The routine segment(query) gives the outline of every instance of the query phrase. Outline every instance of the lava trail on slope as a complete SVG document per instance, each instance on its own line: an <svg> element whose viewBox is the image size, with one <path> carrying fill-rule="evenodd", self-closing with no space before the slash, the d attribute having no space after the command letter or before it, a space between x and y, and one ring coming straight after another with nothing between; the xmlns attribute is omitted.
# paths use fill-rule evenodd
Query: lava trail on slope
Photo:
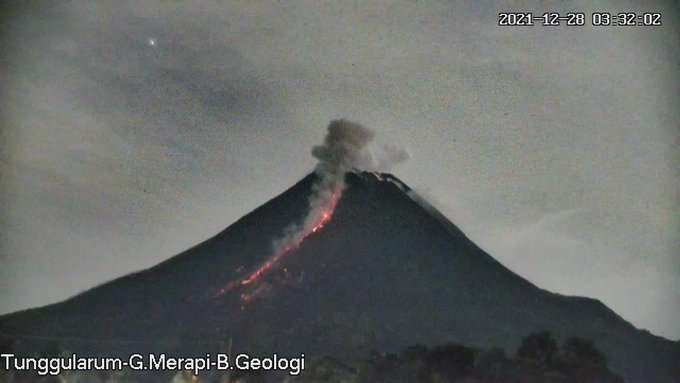
<svg viewBox="0 0 680 383"><path fill-rule="evenodd" d="M242 303L247 303L264 290L260 282L263 276L275 269L282 259L300 246L305 239L322 229L331 219L345 186L345 174L353 169L365 166L371 162L371 156L366 150L366 146L371 142L374 136L374 132L360 124L345 120L335 120L330 122L323 143L312 148L312 154L318 161L315 172L319 178L312 188L312 192L309 198L309 210L301 225L294 225L287 228L281 238L274 242L273 254L262 264L248 275L229 282L225 287L218 290L214 296L219 297L238 288L245 290L241 292L240 297Z"/></svg>
<svg viewBox="0 0 680 383"><path fill-rule="evenodd" d="M326 224L330 221L341 196L344 185L337 183L320 210L312 217L308 217L307 222L312 222L312 224L296 232L295 235L288 239L263 263L255 270L243 277L231 281L224 287L220 289L214 294L213 298L217 298L237 289L242 290L240 294L240 299L243 304L249 303L264 291L260 285L262 277L276 269L282 259L287 256L300 246L305 239L323 229Z"/></svg>

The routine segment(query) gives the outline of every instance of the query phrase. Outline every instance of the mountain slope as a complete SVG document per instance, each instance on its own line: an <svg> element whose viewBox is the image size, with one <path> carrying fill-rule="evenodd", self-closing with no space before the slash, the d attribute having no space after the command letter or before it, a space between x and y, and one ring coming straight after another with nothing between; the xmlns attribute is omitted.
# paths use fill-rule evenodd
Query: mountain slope
<svg viewBox="0 0 680 383"><path fill-rule="evenodd" d="M166 350L168 343L203 351L218 341L233 340L233 349L240 352L321 355L350 358L359 351L401 349L417 343L433 345L451 341L488 348L498 346L513 350L523 336L538 330L550 330L562 337L577 335L592 339L609 357L611 368L631 382L673 382L674 366L680 358L679 345L638 330L596 300L558 295L540 289L510 271L470 241L455 225L417 198L405 185L389 174L349 173L346 178L347 186L330 221L283 258L252 287L224 288L261 266L272 255L272 243L291 222L300 222L307 212L308 196L316 178L313 174L205 242L150 269L117 279L59 304L0 317L0 332L5 333L64 338L66 349L112 353ZM34 347L30 340L24 340L22 347Z"/></svg>

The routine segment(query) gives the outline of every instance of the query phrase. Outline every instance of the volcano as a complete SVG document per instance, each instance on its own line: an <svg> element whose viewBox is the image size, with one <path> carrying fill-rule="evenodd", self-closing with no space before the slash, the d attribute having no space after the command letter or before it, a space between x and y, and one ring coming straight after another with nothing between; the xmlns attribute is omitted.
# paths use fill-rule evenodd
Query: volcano
<svg viewBox="0 0 680 383"><path fill-rule="evenodd" d="M310 209L308 198L318 177L313 173L210 239L154 267L112 281L57 304L0 317L0 333L15 338L17 350L34 348L43 340L58 339L66 350L110 354L166 350L169 344L185 349L212 350L227 341L235 351L265 354L282 354L350 358L359 352L400 350L415 344L434 345L452 341L485 348L500 347L512 352L525 334L548 330L560 337L579 336L590 339L608 356L610 368L630 382L677 382L677 364L680 359L680 345L635 328L596 299L559 295L543 290L507 269L466 237L463 232L393 175L367 172L346 173L344 190L311 229L274 251L271 245L292 222L302 222Z"/></svg>

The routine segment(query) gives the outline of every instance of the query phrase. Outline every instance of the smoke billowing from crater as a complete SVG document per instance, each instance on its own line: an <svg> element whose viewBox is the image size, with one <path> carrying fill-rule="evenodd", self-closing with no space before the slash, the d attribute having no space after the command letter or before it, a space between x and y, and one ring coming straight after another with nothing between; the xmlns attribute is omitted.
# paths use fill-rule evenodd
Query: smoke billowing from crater
<svg viewBox="0 0 680 383"><path fill-rule="evenodd" d="M312 193L309 198L309 211L301 225L292 225L288 227L282 237L274 242L274 249L276 253L298 245L307 236L321 229L330 219L341 196L345 186L344 179L346 173L355 169L360 170L378 170L387 169L409 157L405 150L394 146L384 146L376 161L367 146L373 141L375 134L372 130L356 122L341 119L330 121L325 138L321 145L313 147L312 155L319 160L314 171L319 178L312 188Z"/></svg>
<svg viewBox="0 0 680 383"><path fill-rule="evenodd" d="M344 120L335 120L330 122L327 134L322 145L316 146L312 149L312 155L320 161L317 165L316 172L322 179L327 181L344 178L344 173L356 167L363 167L360 165L368 165L372 163L370 154L365 148L373 139L375 135L373 131L357 123Z"/></svg>
<svg viewBox="0 0 680 383"><path fill-rule="evenodd" d="M309 210L302 224L294 224L286 228L283 236L274 242L274 250L276 254L298 245L308 235L320 229L331 217L339 200L345 185L344 180L345 173L355 168L372 163L371 155L365 148L374 139L374 132L360 124L344 120L332 120L328 126L327 131L323 144L316 146L312 148L312 155L319 160L315 172L319 179L312 187L312 193L309 198Z"/></svg>

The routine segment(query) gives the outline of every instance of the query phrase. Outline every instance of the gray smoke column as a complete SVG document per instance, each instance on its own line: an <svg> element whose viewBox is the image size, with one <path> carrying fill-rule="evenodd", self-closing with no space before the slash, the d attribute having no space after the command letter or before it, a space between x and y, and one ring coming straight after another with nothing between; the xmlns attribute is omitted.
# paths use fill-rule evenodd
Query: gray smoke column
<svg viewBox="0 0 680 383"><path fill-rule="evenodd" d="M319 179L313 186L309 201L309 211L302 224L289 226L282 237L274 242L274 249L277 253L298 245L305 237L319 229L330 219L345 187L344 179L346 173L354 169L368 169L373 168L373 160L366 146L374 139L374 132L358 123L345 120L332 120L328 126L327 134L322 145L314 146L311 153L319 161L316 167L315 172Z"/></svg>
<svg viewBox="0 0 680 383"><path fill-rule="evenodd" d="M319 160L315 172L321 178L317 186L322 190L326 188L333 188L344 184L344 174L354 168L367 168L372 167L372 158L366 147L374 138L373 131L357 123L344 120L335 120L330 122L327 134L322 145L316 146L312 149L312 155Z"/></svg>

